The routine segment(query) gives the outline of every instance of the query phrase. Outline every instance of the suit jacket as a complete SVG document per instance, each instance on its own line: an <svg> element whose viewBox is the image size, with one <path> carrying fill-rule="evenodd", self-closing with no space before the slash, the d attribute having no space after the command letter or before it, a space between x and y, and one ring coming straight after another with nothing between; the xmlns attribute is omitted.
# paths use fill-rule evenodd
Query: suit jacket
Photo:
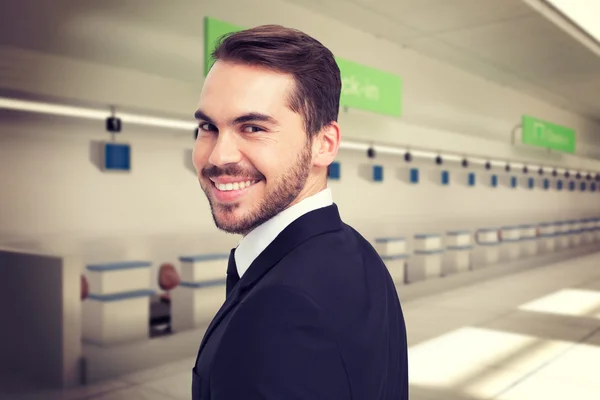
<svg viewBox="0 0 600 400"><path fill-rule="evenodd" d="M402 310L393 281L377 252L361 235L341 220L336 204L307 213L288 225L254 261L230 293L208 328L201 343L192 373L192 400L295 400L408 400L408 369L406 332Z"/></svg>

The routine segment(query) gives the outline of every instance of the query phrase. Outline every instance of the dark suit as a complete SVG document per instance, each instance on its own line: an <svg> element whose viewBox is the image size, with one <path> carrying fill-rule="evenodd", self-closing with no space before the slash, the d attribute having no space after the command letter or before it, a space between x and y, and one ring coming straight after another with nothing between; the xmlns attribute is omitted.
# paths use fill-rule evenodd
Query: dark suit
<svg viewBox="0 0 600 400"><path fill-rule="evenodd" d="M226 300L209 327L201 344L193 371L192 398L196 400L236 400L249 399L288 400L367 400L408 399L408 373L406 331L402 311L394 284L383 262L372 246L355 230L341 221L336 204L306 213L286 227L258 257L228 294ZM235 261L231 256L229 270Z"/></svg>

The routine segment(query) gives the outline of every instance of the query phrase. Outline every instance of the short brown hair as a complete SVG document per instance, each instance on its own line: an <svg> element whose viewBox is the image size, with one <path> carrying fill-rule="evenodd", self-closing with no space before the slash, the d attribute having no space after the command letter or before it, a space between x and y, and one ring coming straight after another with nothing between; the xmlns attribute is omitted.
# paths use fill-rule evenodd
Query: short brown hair
<svg viewBox="0 0 600 400"><path fill-rule="evenodd" d="M307 134L311 137L333 121L338 119L341 85L340 71L332 52L315 39L298 30L276 25L265 25L221 36L211 57L216 61L235 62L260 66L293 76L297 86L288 100L289 108L303 117Z"/></svg>

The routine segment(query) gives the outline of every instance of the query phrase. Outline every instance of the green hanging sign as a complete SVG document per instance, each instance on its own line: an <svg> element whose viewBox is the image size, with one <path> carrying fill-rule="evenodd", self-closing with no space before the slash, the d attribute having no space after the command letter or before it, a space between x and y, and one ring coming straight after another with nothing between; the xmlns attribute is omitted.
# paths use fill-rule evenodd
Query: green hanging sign
<svg viewBox="0 0 600 400"><path fill-rule="evenodd" d="M522 119L522 142L528 145L546 148L563 152L574 153L576 146L576 135L574 130L529 116L524 115Z"/></svg>
<svg viewBox="0 0 600 400"><path fill-rule="evenodd" d="M339 105L397 117L401 115L401 97L402 85L401 78L395 75L344 59L336 57L336 61L340 70L342 82L342 91ZM205 76L214 62L211 57L218 38L225 34L240 31L245 28L211 18L206 16L204 38Z"/></svg>
<svg viewBox="0 0 600 400"><path fill-rule="evenodd" d="M204 34L204 67L205 76L207 75L214 62L211 55L215 48L217 40L223 35L234 32L237 32L245 29L245 28L214 19L209 17L205 17Z"/></svg>

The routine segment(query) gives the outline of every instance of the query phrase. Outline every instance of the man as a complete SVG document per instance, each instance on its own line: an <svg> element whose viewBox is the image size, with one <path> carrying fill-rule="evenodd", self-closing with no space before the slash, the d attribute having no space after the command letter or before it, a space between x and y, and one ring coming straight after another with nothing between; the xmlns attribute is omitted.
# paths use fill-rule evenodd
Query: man
<svg viewBox="0 0 600 400"><path fill-rule="evenodd" d="M347 400L408 399L407 345L403 315L395 288L387 269L374 249L362 236L342 221L327 184L327 168L335 158L340 144L340 128L337 122L341 87L340 73L332 53L316 40L296 30L270 25L243 31L227 36L219 42L212 56L215 62L205 80L196 114L199 130L193 156L200 183L207 196L216 227L227 232L244 235L238 247L231 252L227 273L227 298L203 337L193 370L192 399L215 400L267 399Z"/></svg>

